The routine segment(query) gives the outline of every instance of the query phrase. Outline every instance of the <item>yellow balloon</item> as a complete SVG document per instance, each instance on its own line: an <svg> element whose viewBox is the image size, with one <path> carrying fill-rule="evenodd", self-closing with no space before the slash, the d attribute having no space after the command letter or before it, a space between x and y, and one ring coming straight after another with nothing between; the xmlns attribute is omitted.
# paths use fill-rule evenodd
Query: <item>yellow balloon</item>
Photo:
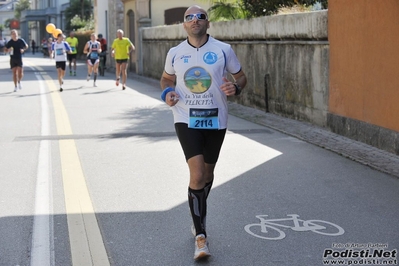
<svg viewBox="0 0 399 266"><path fill-rule="evenodd" d="M62 34L62 30L58 29L55 29L52 34L54 38L57 38L58 36L58 34Z"/></svg>
<svg viewBox="0 0 399 266"><path fill-rule="evenodd" d="M46 30L49 34L50 34L54 33L53 32L56 28L56 27L53 23L49 23L48 25L47 23Z"/></svg>

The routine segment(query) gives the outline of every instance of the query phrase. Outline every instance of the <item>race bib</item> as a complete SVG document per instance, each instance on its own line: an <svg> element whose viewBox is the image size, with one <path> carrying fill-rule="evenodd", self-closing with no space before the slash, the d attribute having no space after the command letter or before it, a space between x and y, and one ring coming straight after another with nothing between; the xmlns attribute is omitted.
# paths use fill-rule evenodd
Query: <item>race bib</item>
<svg viewBox="0 0 399 266"><path fill-rule="evenodd" d="M98 52L92 51L90 54L90 58L93 59L98 59Z"/></svg>
<svg viewBox="0 0 399 266"><path fill-rule="evenodd" d="M198 129L219 129L218 108L214 108L212 109L190 109L189 112L189 128Z"/></svg>
<svg viewBox="0 0 399 266"><path fill-rule="evenodd" d="M71 47L71 51L74 52L76 51L76 47L72 46Z"/></svg>
<svg viewBox="0 0 399 266"><path fill-rule="evenodd" d="M63 55L63 49L61 48L57 49L56 50L56 55Z"/></svg>

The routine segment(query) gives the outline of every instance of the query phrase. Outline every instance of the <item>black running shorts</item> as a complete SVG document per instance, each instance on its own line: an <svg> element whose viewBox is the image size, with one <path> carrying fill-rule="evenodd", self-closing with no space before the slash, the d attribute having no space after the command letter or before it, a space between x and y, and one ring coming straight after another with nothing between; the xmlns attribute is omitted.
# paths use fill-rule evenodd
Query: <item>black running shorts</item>
<svg viewBox="0 0 399 266"><path fill-rule="evenodd" d="M128 59L116 59L116 63L119 64L128 63Z"/></svg>
<svg viewBox="0 0 399 266"><path fill-rule="evenodd" d="M16 58L10 57L10 67L11 69L15 67L23 67L22 58Z"/></svg>
<svg viewBox="0 0 399 266"><path fill-rule="evenodd" d="M57 69L60 68L65 71L66 67L66 62L64 61L59 61L61 62L56 62L56 67Z"/></svg>
<svg viewBox="0 0 399 266"><path fill-rule="evenodd" d="M226 129L218 130L200 129L196 129L188 128L188 125L184 123L176 123L175 126L176 133L182 147L186 160L197 155L203 155L205 163L210 164L216 164L220 153L221 147L223 143L226 131Z"/></svg>
<svg viewBox="0 0 399 266"><path fill-rule="evenodd" d="M70 62L74 60L76 60L77 54L67 54L67 60Z"/></svg>

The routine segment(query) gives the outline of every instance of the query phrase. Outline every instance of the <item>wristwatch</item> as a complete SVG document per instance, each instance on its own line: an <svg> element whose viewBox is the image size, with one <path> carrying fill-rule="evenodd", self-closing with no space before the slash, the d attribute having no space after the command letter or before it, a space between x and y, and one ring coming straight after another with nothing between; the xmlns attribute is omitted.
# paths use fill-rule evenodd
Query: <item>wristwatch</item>
<svg viewBox="0 0 399 266"><path fill-rule="evenodd" d="M236 90L235 91L235 96L237 96L241 94L242 88L236 83L232 84L234 85Z"/></svg>

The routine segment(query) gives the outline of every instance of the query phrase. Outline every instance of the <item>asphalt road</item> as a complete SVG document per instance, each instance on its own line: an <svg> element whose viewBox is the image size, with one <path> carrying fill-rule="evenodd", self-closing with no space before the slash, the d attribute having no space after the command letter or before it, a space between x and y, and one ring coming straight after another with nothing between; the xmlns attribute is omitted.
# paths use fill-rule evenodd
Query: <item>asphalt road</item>
<svg viewBox="0 0 399 266"><path fill-rule="evenodd" d="M193 262L194 240L190 230L191 224L187 201L188 170L182 151L175 135L171 111L159 98L160 88L129 78L125 92L115 86L113 73L98 78L97 87L86 81L86 67L80 62L77 76L66 76L63 93L59 93L54 62L36 55L24 57L25 71L22 90L14 92L7 56L0 56L0 266L47 265L214 265L331 265L333 258L342 261L342 265L377 265L383 261L397 266L397 250L399 246L399 180L331 152L257 124L233 116L229 116L229 128L216 170L214 186L209 197L207 225L212 257L207 261Z"/></svg>

